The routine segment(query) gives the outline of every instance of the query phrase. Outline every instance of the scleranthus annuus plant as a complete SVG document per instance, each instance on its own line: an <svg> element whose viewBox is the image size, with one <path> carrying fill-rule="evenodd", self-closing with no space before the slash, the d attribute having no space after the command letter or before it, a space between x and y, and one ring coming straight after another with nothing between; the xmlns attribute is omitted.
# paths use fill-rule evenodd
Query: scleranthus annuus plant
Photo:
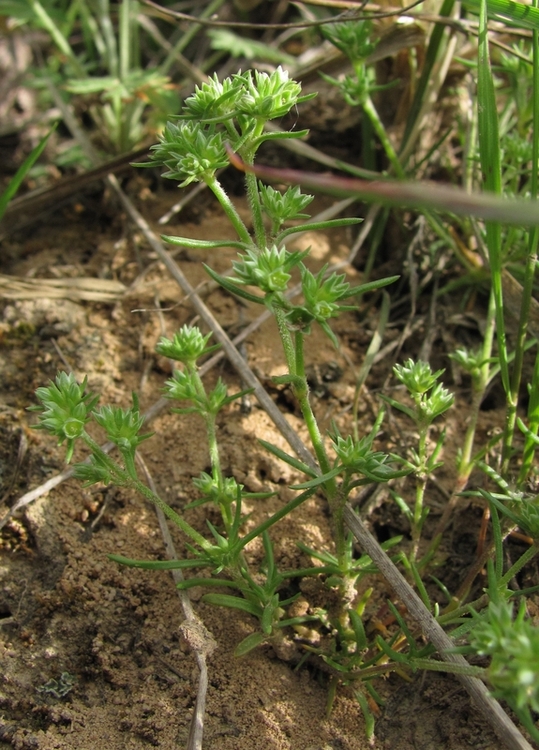
<svg viewBox="0 0 539 750"><path fill-rule="evenodd" d="M210 570L208 578L196 574L177 585L185 589L194 586L218 587L221 593L206 593L204 601L244 611L256 618L260 627L240 643L235 652L242 655L263 642L279 642L287 633L303 633L307 622L333 635L329 650L310 648L339 674L334 683L354 684L360 672L366 688L355 690L369 728L372 724L367 693L377 701L371 676L383 672L381 647L368 640L360 620L372 591L371 587L358 594L358 582L377 569L367 555L358 556L342 518L349 494L366 483L385 483L420 469L414 463L377 449L374 444L385 414L381 409L370 433L360 438L342 437L335 426L327 439L322 433L311 404L305 361L306 339L317 324L337 347L330 321L355 306L349 304L357 294L387 286L396 276L353 288L343 274L329 273L326 266L314 273L309 267L309 251L288 250L286 243L296 232L324 230L358 223L352 218L309 223L305 210L313 199L296 187L281 191L260 182L252 172L246 171L245 184L253 231L248 227L218 178L218 171L228 164L227 148L236 152L246 165L253 165L258 149L266 141L301 137L305 132L266 131L265 125L308 99L280 67L271 74L247 71L221 81L215 77L196 89L175 121L168 123L146 166L163 168L165 178L176 180L181 187L197 182L205 183L214 194L236 232L238 238L208 241L166 236L164 241L192 249L237 248L231 276L222 276L207 266L208 273L225 291L271 310L278 329L288 372L275 380L288 385L296 398L310 437L316 468L264 441L265 448L306 475L306 480L291 487L296 496L246 533L244 501L266 498L273 493L250 493L233 477L223 475L217 429L219 414L246 392L229 395L221 379L208 391L199 373L200 360L216 349L197 327L184 326L170 338L162 337L155 350L180 365L165 383L165 395L177 404L172 411L198 415L206 429L210 469L192 479L198 496L192 505L212 504L221 513L218 525L207 522L208 535L201 535L138 478L135 460L136 447L151 435L141 434L143 422L135 395L130 409L96 407L97 399L65 372L46 388L38 390L40 426L68 443L68 459L77 439L85 443L91 453L89 462L75 465L76 474L88 484L106 482L134 488L157 505L188 537L189 558L172 561L139 561L111 554L111 559L126 565L155 569ZM275 560L270 534L272 526L316 493L324 495L330 509L334 551L314 551L298 540L299 548L316 562L309 568L280 571ZM452 398L437 381L440 373L426 372L424 364L407 363L397 374L404 383L410 376L417 387L416 417L424 429L450 405ZM323 576L327 587L339 592L340 606L297 616L289 615L288 608L298 595L281 597L287 581L312 575ZM118 447L119 460L106 454L84 429L93 420ZM259 537L265 554L261 566L254 570L245 547ZM293 273L299 276L302 298L295 303L290 295ZM418 454L423 473L435 468L434 458ZM382 545L387 550L400 540L392 538ZM305 223L286 227L291 220Z"/></svg>
<svg viewBox="0 0 539 750"><path fill-rule="evenodd" d="M303 137L305 131L265 131L265 123L283 116L313 95L301 96L301 85L289 79L288 72L279 67L270 74L257 71L241 72L221 82L215 77L203 84L187 99L177 122L168 125L160 143L152 147L152 160L143 166L166 167L165 177L181 181L181 186L193 181L203 182L212 190L237 232L238 259L233 262L233 276L223 277L207 266L208 273L226 290L251 302L265 305L275 316L289 373L279 379L288 383L297 398L309 431L322 478L315 483L324 491L337 519L347 497L334 479L339 473L332 465L310 403L304 357L304 338L317 323L337 346L337 341L327 322L344 310L354 308L343 303L363 291L364 287L351 288L344 275L332 274L328 276L326 266L315 275L306 265L309 251L289 251L284 242L293 234L304 230L305 224L283 230L283 224L292 219L309 219L304 212L312 199L296 187L281 192L258 181L254 174L246 172L246 190L254 230L252 235L216 176L223 163L226 142L247 165L252 165L258 150L265 141ZM165 236L167 242L195 248L230 246L230 240L208 242ZM341 521L336 521L335 537L342 575L346 578L345 534ZM303 302L293 303L288 296L294 267L299 269L303 296ZM310 231L355 224L359 219L339 219L308 224ZM369 290L387 285L397 277L393 277L368 285ZM270 228L265 227L264 214L270 219ZM307 475L312 476L312 470L305 467Z"/></svg>

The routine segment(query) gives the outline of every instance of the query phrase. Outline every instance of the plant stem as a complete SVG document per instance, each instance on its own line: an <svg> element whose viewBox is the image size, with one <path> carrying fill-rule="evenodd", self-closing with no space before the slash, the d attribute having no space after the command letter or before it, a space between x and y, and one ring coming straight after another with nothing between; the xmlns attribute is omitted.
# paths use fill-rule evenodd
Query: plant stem
<svg viewBox="0 0 539 750"><path fill-rule="evenodd" d="M292 342L290 331L287 324L284 310L275 304L271 309L275 317L285 356L289 374L296 375L296 362L294 346Z"/></svg>
<svg viewBox="0 0 539 750"><path fill-rule="evenodd" d="M204 181L216 196L223 209L233 225L241 241L248 245L252 244L250 235L245 225L235 207L220 183L214 175Z"/></svg>
<svg viewBox="0 0 539 750"><path fill-rule="evenodd" d="M517 414L518 397L521 380L526 337L528 328L528 322L532 300L534 277L535 270L537 263L537 252L539 237L539 233L536 227L530 232L528 243L528 249L520 311L519 326L515 350L515 354L511 376L511 387L503 441L503 460L501 472L502 476L506 475L508 470ZM538 192L538 178L537 171L539 160L539 40L537 31L533 31L533 106L532 151L531 186L531 196L536 199Z"/></svg>
<svg viewBox="0 0 539 750"><path fill-rule="evenodd" d="M293 385L293 389L300 406L322 473L328 473L331 469L330 463L327 455L317 421L311 406L309 398L309 389L305 373L303 348L304 338L304 334L300 331L295 332L295 360L296 364L295 373L303 382L301 386ZM335 497L336 491L336 484L334 478L323 484L330 502Z"/></svg>
<svg viewBox="0 0 539 750"><path fill-rule="evenodd" d="M362 102L363 109L369 118L376 133L381 142L384 149L397 177L401 179L405 179L405 174L400 162L376 109L368 93Z"/></svg>
<svg viewBox="0 0 539 750"><path fill-rule="evenodd" d="M480 408L490 377L490 361L495 331L495 322L496 318L495 307L495 297L491 288L481 355L481 364L479 375L472 379L473 396L471 410L458 468L458 480L459 492L463 490L474 465L472 457L475 434Z"/></svg>
<svg viewBox="0 0 539 750"><path fill-rule="evenodd" d="M539 428L539 351L536 356L531 384L530 401L528 411L528 427L532 435L537 435ZM534 440L528 436L525 441L522 464L518 480L519 487L523 484L532 468L534 458L537 447Z"/></svg>
<svg viewBox="0 0 539 750"><path fill-rule="evenodd" d="M427 474L422 468L416 477L416 493L414 511L412 522L412 546L410 556L412 562L416 560L420 540L423 521L423 516L424 496L427 483Z"/></svg>
<svg viewBox="0 0 539 750"><path fill-rule="evenodd" d="M169 518L185 533L203 549L207 550L211 548L211 544L205 539L179 515L155 493L139 480L131 476L103 451L99 445L85 431L82 436L84 441L94 455L98 456L103 463L108 466L111 471L119 479L121 484L134 488L160 508L163 512Z"/></svg>
<svg viewBox="0 0 539 750"><path fill-rule="evenodd" d="M309 399L309 388L305 374L303 344L304 346L304 334L298 330L295 334L295 375L302 379L302 385L293 384L292 388L299 404L321 471L324 475L331 470L331 465L326 451L321 433ZM346 560L346 536L343 519L343 511L345 498L339 490L334 477L323 483L324 491L331 513L334 539L339 566L344 569ZM343 581L343 593L347 592L350 587L351 581Z"/></svg>
<svg viewBox="0 0 539 750"><path fill-rule="evenodd" d="M506 586L514 576L518 574L522 568L530 562L536 556L539 551L539 547L537 543L534 543L511 567L499 580L499 586Z"/></svg>
<svg viewBox="0 0 539 750"><path fill-rule="evenodd" d="M257 179L255 174L251 172L247 172L245 176L247 195L252 215L256 244L260 252L266 247L267 241L262 212ZM252 166L255 158L251 157L251 161L246 162Z"/></svg>

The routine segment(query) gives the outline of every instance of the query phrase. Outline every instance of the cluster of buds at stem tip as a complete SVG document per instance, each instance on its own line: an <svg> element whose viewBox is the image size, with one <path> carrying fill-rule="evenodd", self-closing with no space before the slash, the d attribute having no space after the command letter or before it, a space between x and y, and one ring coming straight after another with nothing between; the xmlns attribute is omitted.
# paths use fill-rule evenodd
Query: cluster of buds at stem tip
<svg viewBox="0 0 539 750"><path fill-rule="evenodd" d="M50 381L49 386L38 388L36 392L37 399L42 403L29 408L30 411L40 412L39 421L35 428L44 430L57 437L60 445L67 440L67 463L71 460L76 439L84 435L85 425L92 419L92 411L99 397L86 392L87 378L79 385L72 373L59 372L54 382Z"/></svg>
<svg viewBox="0 0 539 750"><path fill-rule="evenodd" d="M242 150L242 146L249 151L255 141L261 140L263 126L267 121L284 116L300 102L310 99L312 95L300 96L301 85L290 79L287 72L280 67L270 74L257 71L237 74L220 82L216 76L195 89L195 93L187 98L177 122L168 122L158 144L151 147L153 154L151 161L136 165L144 167L166 167L165 177L179 181L181 188L195 181L211 182L217 170L229 165L225 149L225 141L229 142L234 150Z"/></svg>
<svg viewBox="0 0 539 750"><path fill-rule="evenodd" d="M410 358L404 365L396 365L393 369L396 376L407 388L415 404L415 411L401 405L398 407L410 416L420 426L429 425L452 405L454 400L454 395L436 381L443 373L444 369L433 372L429 364L422 361L413 362Z"/></svg>

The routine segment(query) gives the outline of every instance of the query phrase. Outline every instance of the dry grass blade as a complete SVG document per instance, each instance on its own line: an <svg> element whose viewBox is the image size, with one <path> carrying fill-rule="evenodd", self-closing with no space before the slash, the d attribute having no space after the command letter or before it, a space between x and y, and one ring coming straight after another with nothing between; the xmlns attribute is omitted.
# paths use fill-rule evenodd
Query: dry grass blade
<svg viewBox="0 0 539 750"><path fill-rule="evenodd" d="M28 278L0 275L0 298L9 299L68 299L74 301L118 302L123 297L127 288L120 282L112 280L88 277L53 279Z"/></svg>
<svg viewBox="0 0 539 750"><path fill-rule="evenodd" d="M392 206L402 206L424 210L429 209L444 211L464 216L474 216L488 220L495 220L511 225L535 226L539 224L538 202L530 199L518 198L502 198L486 192L471 195L460 189L452 186L442 186L428 181L415 183L410 181L386 180L362 180L353 178L321 175L292 169L283 169L264 166L249 167L242 162L238 155L229 150L228 154L231 161L239 170L250 172L269 181L297 184L310 189L342 197L356 196L362 200Z"/></svg>

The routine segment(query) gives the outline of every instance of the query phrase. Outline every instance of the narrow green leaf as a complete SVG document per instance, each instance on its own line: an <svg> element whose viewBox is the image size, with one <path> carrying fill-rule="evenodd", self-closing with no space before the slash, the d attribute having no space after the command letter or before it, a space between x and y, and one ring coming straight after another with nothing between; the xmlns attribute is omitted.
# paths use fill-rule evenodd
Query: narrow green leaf
<svg viewBox="0 0 539 750"><path fill-rule="evenodd" d="M94 93L98 93L115 89L120 90L121 82L118 78L111 76L101 76L69 81L62 87L71 93L83 95L88 95Z"/></svg>
<svg viewBox="0 0 539 750"><path fill-rule="evenodd" d="M9 203L17 192L22 182L43 151L51 134L57 129L57 124L55 124L28 156L10 181L7 187L0 197L0 221L6 210Z"/></svg>
<svg viewBox="0 0 539 750"><path fill-rule="evenodd" d="M353 630L355 635L358 650L362 650L366 648L368 644L366 635L362 620L359 614L353 609L349 609L348 612Z"/></svg>
<svg viewBox="0 0 539 750"><path fill-rule="evenodd" d="M376 642L380 649L391 659L396 662L404 664L409 666L409 656L398 652L393 649L379 636L376 638Z"/></svg>
<svg viewBox="0 0 539 750"><path fill-rule="evenodd" d="M400 154L405 153L407 144L425 102L425 97L441 47L443 38L447 28L445 24L441 23L436 23L432 29L419 82L416 84L414 98L407 118L405 130L402 140L400 150ZM444 0L438 14L442 18L451 16L455 0Z"/></svg>
<svg viewBox="0 0 539 750"><path fill-rule="evenodd" d="M169 244L180 246L190 249L198 250L199 249L216 249L224 247L231 247L243 250L247 249L245 243L231 240L218 240L214 241L200 240L182 237L174 236L161 235L161 239ZM138 164L135 166L147 166L144 164Z"/></svg>
<svg viewBox="0 0 539 750"><path fill-rule="evenodd" d="M306 129L305 130L291 131L285 131L269 132L265 133L253 141L253 148L257 149L263 143L268 141L287 140L302 138L307 136L310 130Z"/></svg>
<svg viewBox="0 0 539 750"><path fill-rule="evenodd" d="M412 409L399 402L392 398L384 394L380 394L380 396L384 401L400 411L406 414L415 422L416 420L416 412Z"/></svg>
<svg viewBox="0 0 539 750"><path fill-rule="evenodd" d="M224 594L210 594L203 595L202 601L215 605L238 609L261 619L263 613L262 608L242 598Z"/></svg>
<svg viewBox="0 0 539 750"><path fill-rule="evenodd" d="M155 570L162 570L183 569L204 566L209 564L207 560L186 559L180 560L151 561L145 560L136 560L124 557L120 555L109 554L107 556L109 560L131 567Z"/></svg>
<svg viewBox="0 0 539 750"><path fill-rule="evenodd" d="M293 227L291 227L281 232L276 239L276 244L280 244L285 238L295 233L310 231L324 231L328 229L357 225L365 220L361 218L342 218L318 222L306 223Z"/></svg>
<svg viewBox="0 0 539 750"><path fill-rule="evenodd" d="M239 645L235 648L234 654L237 658L245 655L260 645L266 640L267 636L264 633L256 632L251 634L241 641Z"/></svg>
<svg viewBox="0 0 539 750"><path fill-rule="evenodd" d="M342 296L341 299L344 299L361 294L362 295L385 287L393 283L401 277L399 275L392 276L383 278L354 287Z"/></svg>
<svg viewBox="0 0 539 750"><path fill-rule="evenodd" d="M218 274L205 264L203 265L208 274L221 286L233 294L255 303L260 304L264 304L264 297L254 295L248 292L241 286Z"/></svg>
<svg viewBox="0 0 539 750"><path fill-rule="evenodd" d="M486 9L489 18L510 22L521 28L533 30L539 30L539 10L529 5L519 2L514 2L511 0L487 0ZM481 0L462 0L463 5L474 12L479 14L481 10Z"/></svg>
<svg viewBox="0 0 539 750"><path fill-rule="evenodd" d="M291 489L300 489L302 490L313 489L337 476L341 473L343 468L341 464L330 471L307 482L296 485L291 485Z"/></svg>
<svg viewBox="0 0 539 750"><path fill-rule="evenodd" d="M259 536L264 531L276 523L282 518L286 516L307 499L313 495L315 490L309 489L299 495L289 502L258 526L253 529L239 541L240 548L244 547L253 539Z"/></svg>
<svg viewBox="0 0 539 750"><path fill-rule="evenodd" d="M497 195L501 195L502 189L500 155L500 142L496 96L490 61L487 16L487 0L481 0L478 45L478 82L477 86L478 106L478 129L480 158L485 187ZM510 394L510 384L507 357L507 345L505 331L502 284L501 227L499 221L486 221L486 238L496 310L496 330L498 342L500 371L505 393Z"/></svg>
<svg viewBox="0 0 539 750"><path fill-rule="evenodd" d="M277 447L262 439L258 439L258 442L271 453L291 466L308 475L309 476L314 477L318 476L316 471L311 467Z"/></svg>
<svg viewBox="0 0 539 750"><path fill-rule="evenodd" d="M218 587L224 587L233 588L237 590L243 590L240 584L226 579L216 578L200 578L196 577L184 580L177 583L176 586L179 590L186 590L197 586Z"/></svg>

